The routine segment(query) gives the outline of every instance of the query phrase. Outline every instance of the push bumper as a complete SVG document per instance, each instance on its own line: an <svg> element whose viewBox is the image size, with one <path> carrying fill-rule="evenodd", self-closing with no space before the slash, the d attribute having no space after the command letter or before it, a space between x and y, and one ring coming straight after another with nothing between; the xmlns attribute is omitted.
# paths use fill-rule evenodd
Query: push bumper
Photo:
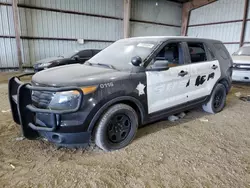
<svg viewBox="0 0 250 188"><path fill-rule="evenodd" d="M9 81L8 90L9 100L11 108L13 119L16 123L21 125L22 132L23 136L29 139L35 139L40 136L44 137L48 140L58 145L67 146L78 146L87 144L90 140L91 132L83 132L78 130L74 132L60 131L62 129L60 121L62 115L71 114L75 113L80 110L84 96L83 92L80 88L76 87L62 87L58 88L50 87L44 87L34 86L29 83L24 83L20 81L20 78L26 76L32 75L35 73L29 73L16 77L12 77ZM79 103L75 109L65 110L52 110L39 108L33 105L32 104L31 91L36 91L59 92L70 91L72 90L78 91L80 95ZM52 123L47 124L41 121L37 121L36 117L39 113L39 115L43 114L46 116L50 117L50 122Z"/></svg>

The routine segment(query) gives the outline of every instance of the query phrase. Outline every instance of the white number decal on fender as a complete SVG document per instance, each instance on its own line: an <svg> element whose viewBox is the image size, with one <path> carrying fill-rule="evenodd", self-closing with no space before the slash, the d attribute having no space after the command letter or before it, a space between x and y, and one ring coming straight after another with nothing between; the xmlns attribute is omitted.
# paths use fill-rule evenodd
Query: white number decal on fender
<svg viewBox="0 0 250 188"><path fill-rule="evenodd" d="M113 82L109 82L109 83L100 84L100 88L103 88L101 89L106 88L113 87L114 86Z"/></svg>

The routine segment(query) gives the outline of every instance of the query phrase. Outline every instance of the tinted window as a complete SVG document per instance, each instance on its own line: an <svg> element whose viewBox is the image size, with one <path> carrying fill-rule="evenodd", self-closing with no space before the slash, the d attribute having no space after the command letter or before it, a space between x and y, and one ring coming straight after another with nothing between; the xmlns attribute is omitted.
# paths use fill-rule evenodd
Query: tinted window
<svg viewBox="0 0 250 188"><path fill-rule="evenodd" d="M100 52L102 50L93 50L93 56Z"/></svg>
<svg viewBox="0 0 250 188"><path fill-rule="evenodd" d="M224 45L220 43L218 43L214 44L214 45L218 52L218 55L219 53L221 57L226 60L229 59L229 54Z"/></svg>
<svg viewBox="0 0 250 188"><path fill-rule="evenodd" d="M90 50L82 50L84 51L80 51L78 54L80 58L92 57L92 51Z"/></svg>
<svg viewBox="0 0 250 188"><path fill-rule="evenodd" d="M207 61L207 57L204 45L202 44L204 43L188 43L188 47L190 55L190 58L192 63L201 62Z"/></svg>
<svg viewBox="0 0 250 188"><path fill-rule="evenodd" d="M169 67L172 67L184 64L183 51L181 45L181 43L169 43L171 44L167 44L156 56L154 61L160 60L167 61Z"/></svg>
<svg viewBox="0 0 250 188"><path fill-rule="evenodd" d="M210 48L208 48L208 51L210 56L212 60L215 60L216 58L214 54Z"/></svg>
<svg viewBox="0 0 250 188"><path fill-rule="evenodd" d="M67 58L71 58L78 54L79 52L79 50L74 50L76 51L71 51L63 55L61 55L62 57Z"/></svg>

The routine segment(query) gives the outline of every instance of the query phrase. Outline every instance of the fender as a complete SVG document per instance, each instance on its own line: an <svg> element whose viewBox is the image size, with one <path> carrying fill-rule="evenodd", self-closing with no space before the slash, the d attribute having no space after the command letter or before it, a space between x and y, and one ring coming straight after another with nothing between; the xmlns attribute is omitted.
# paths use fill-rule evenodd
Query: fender
<svg viewBox="0 0 250 188"><path fill-rule="evenodd" d="M139 100L133 97L129 96L122 96L113 99L104 104L97 112L92 119L88 127L88 131L91 132L92 132L97 121L103 113L106 110L111 106L116 103L119 102L124 101L128 101L132 102L137 106L140 111L141 118L142 122L143 122L145 115L145 111L142 104L141 104Z"/></svg>

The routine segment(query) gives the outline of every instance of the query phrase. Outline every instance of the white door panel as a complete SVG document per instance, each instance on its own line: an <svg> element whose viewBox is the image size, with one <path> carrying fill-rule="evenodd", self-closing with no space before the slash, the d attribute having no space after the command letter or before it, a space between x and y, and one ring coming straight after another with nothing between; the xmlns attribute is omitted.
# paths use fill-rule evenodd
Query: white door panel
<svg viewBox="0 0 250 188"><path fill-rule="evenodd" d="M190 77L189 73L183 77L178 75L182 70L185 71L189 72L189 69L190 65L181 65L183 66L173 67L168 70L164 71L148 71L146 72L147 82L147 92L148 108L148 112L151 113L155 112L181 104L187 102L188 98L187 96L190 90L189 90L187 86L189 82Z"/></svg>
<svg viewBox="0 0 250 188"><path fill-rule="evenodd" d="M195 63L191 64L190 71L191 76L190 83L190 89L192 92L189 96L189 100L193 100L199 98L209 95L211 93L214 86L216 82L217 82L221 75L220 66L218 61L216 60L214 61L210 61L198 63ZM218 68L214 69L213 70L213 66L215 66Z"/></svg>

